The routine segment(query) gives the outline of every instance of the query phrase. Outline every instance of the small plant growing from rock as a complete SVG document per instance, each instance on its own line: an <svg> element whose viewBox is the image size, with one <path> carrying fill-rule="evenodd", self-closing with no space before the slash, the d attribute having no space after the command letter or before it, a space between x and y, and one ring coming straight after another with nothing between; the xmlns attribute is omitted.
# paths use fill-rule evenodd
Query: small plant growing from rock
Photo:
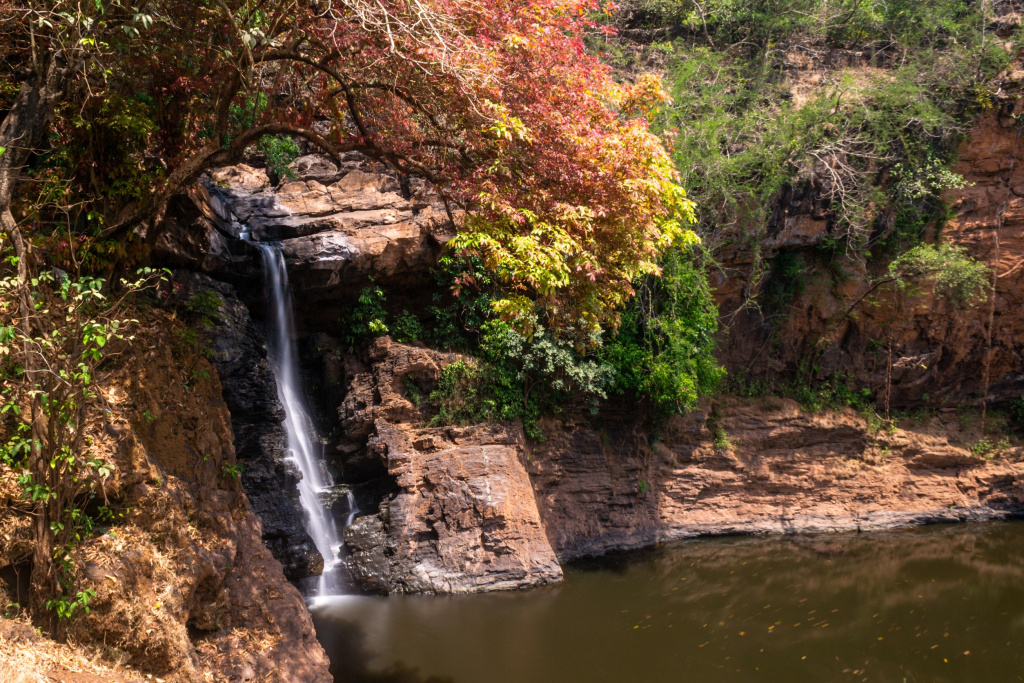
<svg viewBox="0 0 1024 683"><path fill-rule="evenodd" d="M724 428L720 425L716 425L714 432L714 437L713 444L716 451L726 451L731 450L733 446L728 437L728 435Z"/></svg>
<svg viewBox="0 0 1024 683"><path fill-rule="evenodd" d="M237 481L238 480L243 469L241 465L230 463L222 463L222 475L226 478L230 478Z"/></svg>
<svg viewBox="0 0 1024 683"><path fill-rule="evenodd" d="M1010 448L1011 444L1008 438L1004 437L997 442L992 441L986 437L984 437L970 447L970 451L973 456L987 460L991 460L1004 451Z"/></svg>

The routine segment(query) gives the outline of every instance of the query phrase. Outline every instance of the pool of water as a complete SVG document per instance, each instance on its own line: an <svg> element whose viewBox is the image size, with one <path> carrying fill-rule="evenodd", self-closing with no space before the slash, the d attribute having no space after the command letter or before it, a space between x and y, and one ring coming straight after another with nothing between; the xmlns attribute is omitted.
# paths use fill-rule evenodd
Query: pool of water
<svg viewBox="0 0 1024 683"><path fill-rule="evenodd" d="M312 608L319 637L330 657L336 682L566 683L606 681L750 681L788 683L800 681L968 682L1024 681L1024 521L944 526L866 534L747 538L735 537L694 540L569 566L563 585L515 593L440 597L347 597Z"/></svg>

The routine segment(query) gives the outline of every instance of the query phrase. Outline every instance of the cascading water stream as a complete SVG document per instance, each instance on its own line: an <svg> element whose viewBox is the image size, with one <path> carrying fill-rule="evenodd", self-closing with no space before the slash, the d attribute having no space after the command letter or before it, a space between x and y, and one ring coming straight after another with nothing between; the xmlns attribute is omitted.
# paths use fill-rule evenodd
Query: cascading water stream
<svg viewBox="0 0 1024 683"><path fill-rule="evenodd" d="M271 366L276 380L278 394L286 415L284 424L289 452L302 474L299 484L300 500L307 517L307 530L324 560L324 569L319 581L316 597L324 597L332 594L328 578L339 563L340 540L337 527L331 511L325 506L322 496L332 490L333 482L323 466L319 439L307 408L298 370L298 362L293 340L295 336L291 294L285 262L279 248L274 244L253 243L261 250L265 280L270 290L270 325L268 336ZM349 492L349 509L355 510L354 500Z"/></svg>

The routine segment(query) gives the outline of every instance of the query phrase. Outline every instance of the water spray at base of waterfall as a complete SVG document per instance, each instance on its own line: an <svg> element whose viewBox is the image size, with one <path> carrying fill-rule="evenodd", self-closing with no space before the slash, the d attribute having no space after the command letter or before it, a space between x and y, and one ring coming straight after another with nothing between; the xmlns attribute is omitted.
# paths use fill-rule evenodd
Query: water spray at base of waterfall
<svg viewBox="0 0 1024 683"><path fill-rule="evenodd" d="M271 366L276 380L278 395L286 415L284 423L289 456L295 463L302 475L298 485L301 504L306 514L307 531L324 560L324 567L319 579L315 597L320 598L336 595L341 583L336 572L340 564L341 542L337 526L329 505L324 502L325 495L332 491L334 484L324 465L321 442L307 407L298 368L298 359L294 344L295 333L291 294L285 262L279 249L275 244L253 243L261 250L265 281L270 293L270 303L268 337ZM349 513L345 525L350 525L358 511L354 496L347 490Z"/></svg>

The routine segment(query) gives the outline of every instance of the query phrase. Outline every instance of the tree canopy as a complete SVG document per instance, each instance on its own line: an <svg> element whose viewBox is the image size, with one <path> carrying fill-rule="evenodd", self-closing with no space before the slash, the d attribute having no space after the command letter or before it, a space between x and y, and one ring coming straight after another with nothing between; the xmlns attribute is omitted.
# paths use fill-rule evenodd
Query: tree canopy
<svg viewBox="0 0 1024 683"><path fill-rule="evenodd" d="M9 160L6 176L21 183L13 215L54 258L78 266L102 254L123 256L136 233L153 242L169 200L207 169L239 161L247 149L271 135L305 139L331 156L355 150L390 165L396 172L425 178L439 191L460 227L454 247L480 256L507 284L510 295L495 305L504 316L528 319L536 305L543 316L589 332L610 321L632 293L630 283L640 275L657 272L657 257L671 242L693 238L686 228L693 212L659 139L648 131L647 112L666 98L656 80L645 77L633 85L615 84L606 66L585 52L581 38L598 27L590 17L603 10L592 0L487 0L469 5L449 0L216 1L132 0L22 2L0 1L2 102L9 121L25 97L42 102L30 115L35 127L26 132L7 125L0 145L13 147L17 138L25 152Z"/></svg>

